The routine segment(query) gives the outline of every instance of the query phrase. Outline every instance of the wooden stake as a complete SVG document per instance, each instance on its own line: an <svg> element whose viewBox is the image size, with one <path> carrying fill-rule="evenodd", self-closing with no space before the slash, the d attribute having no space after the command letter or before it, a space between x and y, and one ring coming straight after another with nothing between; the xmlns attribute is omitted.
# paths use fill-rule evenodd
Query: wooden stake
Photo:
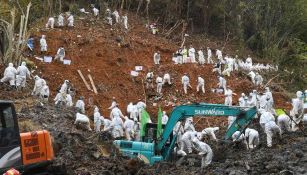
<svg viewBox="0 0 307 175"><path fill-rule="evenodd" d="M88 77L90 81L95 94L99 94L98 93L93 80L91 75L89 74L88 73Z"/></svg>
<svg viewBox="0 0 307 175"><path fill-rule="evenodd" d="M77 70L78 73L86 86L88 90L92 91L91 87L89 85L85 79L81 71L79 70Z"/></svg>

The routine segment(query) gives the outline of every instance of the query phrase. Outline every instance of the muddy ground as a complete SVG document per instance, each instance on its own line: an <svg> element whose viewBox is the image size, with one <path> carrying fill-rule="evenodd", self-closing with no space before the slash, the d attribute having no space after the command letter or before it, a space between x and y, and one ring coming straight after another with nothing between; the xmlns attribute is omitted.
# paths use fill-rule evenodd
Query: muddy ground
<svg viewBox="0 0 307 175"><path fill-rule="evenodd" d="M41 126L35 129L46 129L51 132L54 139L54 147L56 154L56 159L49 169L52 174L76 174L80 175L87 174L91 175L106 174L143 174L145 175L154 174L229 174L233 175L238 174L307 174L307 141L302 132L284 134L282 140L274 138L273 142L274 144L272 148L267 148L265 135L260 128L256 127L260 132L261 138L261 143L258 148L248 151L242 145L222 142L216 143L211 141L207 141L214 151L214 158L212 164L204 170L200 170L200 159L197 154L189 156L180 164L176 164L178 158L174 158L173 162L165 162L151 166L146 165L139 161L135 160L130 160L126 157L122 157L112 145L112 138L106 133L97 134L84 130L73 125L74 119L74 109L58 108L50 105L42 106L34 104L34 107L21 109L21 113L17 114L24 129L30 129L25 127L30 124L23 124L29 122L36 126ZM224 133L218 132L221 139ZM258 126L256 122L253 126Z"/></svg>

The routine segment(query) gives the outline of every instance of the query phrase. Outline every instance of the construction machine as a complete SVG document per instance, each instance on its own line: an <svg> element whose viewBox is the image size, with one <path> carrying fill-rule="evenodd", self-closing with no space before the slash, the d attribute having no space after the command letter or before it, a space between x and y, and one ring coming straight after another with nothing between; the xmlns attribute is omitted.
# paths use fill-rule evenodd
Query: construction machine
<svg viewBox="0 0 307 175"><path fill-rule="evenodd" d="M20 133L19 130L18 122L13 102L0 100L0 174L11 168L15 168L22 172L27 172L37 168L46 166L53 160L54 154L52 144L51 137L48 131L44 130L25 133Z"/></svg>
<svg viewBox="0 0 307 175"><path fill-rule="evenodd" d="M153 164L157 162L165 160L169 160L173 152L177 137L176 132L173 136L173 129L178 121L181 121L187 118L192 117L224 116L226 117L231 116L236 116L236 119L226 132L225 136L225 140L230 139L234 132L239 131L241 134L245 129L251 122L254 118L257 112L256 107L245 108L241 107L233 106L229 106L214 104L199 103L197 104L182 105L174 108L166 125L163 125L163 131L160 139L156 139L156 135L157 124L152 124L148 123L145 128L145 135L142 139L142 142L137 141L115 140L114 144L123 154L132 158L138 158L142 160L146 163Z"/></svg>

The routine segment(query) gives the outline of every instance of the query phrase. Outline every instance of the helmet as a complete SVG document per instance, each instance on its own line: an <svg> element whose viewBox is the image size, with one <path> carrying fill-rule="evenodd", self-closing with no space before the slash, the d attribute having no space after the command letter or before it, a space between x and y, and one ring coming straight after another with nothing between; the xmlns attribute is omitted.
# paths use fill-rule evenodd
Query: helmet
<svg viewBox="0 0 307 175"><path fill-rule="evenodd" d="M26 62L23 61L21 65L24 66L26 66Z"/></svg>
<svg viewBox="0 0 307 175"><path fill-rule="evenodd" d="M13 63L9 63L8 67L9 65L9 67L13 67Z"/></svg>

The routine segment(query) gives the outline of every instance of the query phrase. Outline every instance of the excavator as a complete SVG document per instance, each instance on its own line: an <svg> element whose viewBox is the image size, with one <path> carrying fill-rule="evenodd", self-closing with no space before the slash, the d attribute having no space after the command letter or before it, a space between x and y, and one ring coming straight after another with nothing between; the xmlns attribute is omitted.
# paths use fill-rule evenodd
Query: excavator
<svg viewBox="0 0 307 175"><path fill-rule="evenodd" d="M32 132L22 133L19 132L19 127L14 105L12 101L8 101L0 100L0 175L6 171L11 168L17 169L21 172L26 174L30 171L47 166L54 158L54 154L52 144L51 137L48 131L45 130Z"/></svg>
<svg viewBox="0 0 307 175"><path fill-rule="evenodd" d="M144 161L144 162L152 165L156 162L165 161L170 160L172 154L176 143L177 138L176 133L173 136L173 129L178 121L182 121L187 118L192 117L224 116L226 117L231 116L236 116L236 119L226 132L224 140L230 139L234 132L238 131L241 133L244 131L254 118L257 112L256 107L251 107L249 108L233 106L228 106L217 104L198 103L198 104L181 105L174 108L170 115L168 122L162 126L163 130L162 134L160 139L156 139L156 132L157 124L147 123L145 127L145 136L143 137L141 142L137 141L115 140L113 144L118 148L123 155L133 158L138 158Z"/></svg>

